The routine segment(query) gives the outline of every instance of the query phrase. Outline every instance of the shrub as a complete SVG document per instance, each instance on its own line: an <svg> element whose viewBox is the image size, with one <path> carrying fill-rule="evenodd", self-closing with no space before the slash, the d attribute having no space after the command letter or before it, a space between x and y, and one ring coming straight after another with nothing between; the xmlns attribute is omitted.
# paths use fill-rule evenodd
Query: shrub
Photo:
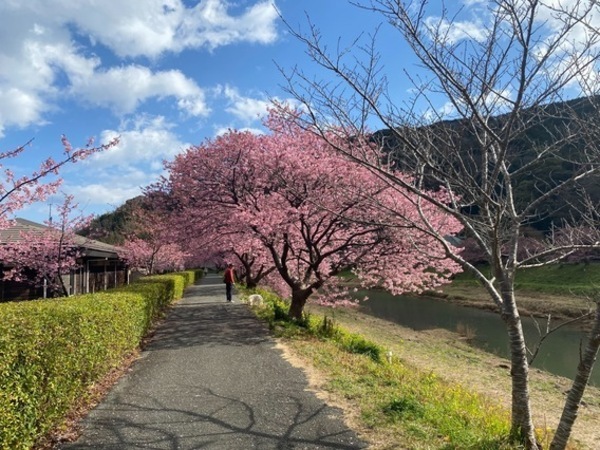
<svg viewBox="0 0 600 450"><path fill-rule="evenodd" d="M383 350L380 346L359 335L349 333L335 326L333 319L326 317L319 319L305 313L301 321L291 321L287 313L290 305L271 291L259 289L251 291L260 294L263 298L263 308L257 311L257 315L267 321L272 329L278 327L277 333L281 336L291 337L296 334L304 335L309 334L325 339L329 339L337 343L341 348L350 353L362 354L367 356L376 362L381 362L381 357Z"/></svg>
<svg viewBox="0 0 600 450"><path fill-rule="evenodd" d="M90 386L101 378L112 368L118 366L126 355L134 350L161 311L174 300L181 297L186 286L194 282L195 274L191 271L174 274L147 277L129 286L109 291L61 299L0 303L0 450L28 449L47 431L61 421L77 399L85 395Z"/></svg>
<svg viewBox="0 0 600 450"><path fill-rule="evenodd" d="M341 347L350 353L362 354L367 356L376 362L381 362L381 354L382 350L381 347L374 343L357 334L349 334L341 333L338 341Z"/></svg>

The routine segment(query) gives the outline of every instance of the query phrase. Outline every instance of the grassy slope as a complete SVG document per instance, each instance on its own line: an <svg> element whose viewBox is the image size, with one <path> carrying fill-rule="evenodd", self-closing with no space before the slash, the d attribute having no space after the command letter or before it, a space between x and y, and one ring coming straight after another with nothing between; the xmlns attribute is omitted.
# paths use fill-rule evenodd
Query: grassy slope
<svg viewBox="0 0 600 450"><path fill-rule="evenodd" d="M362 314L354 310L342 308L333 310L311 305L310 310L316 314L327 314L349 331L357 333L393 352L394 356L421 373L430 373L450 383L455 383L475 393L480 394L509 411L511 386L508 361L471 347L456 334L443 330L432 330L420 332ZM564 401L564 395L570 385L570 380L535 369L531 369L531 401L535 417L535 423L541 437L549 438L543 429L556 427ZM581 445L569 448L596 449L600 440L600 430L597 426L597 421L600 416L600 388L588 388L572 435ZM387 433L387 439L372 448L403 448L402 444L407 445L406 429L400 432L380 427L373 428L363 422L363 432L367 438L378 441L378 433ZM306 353L298 350L299 343L292 343L297 353L304 354L304 365L316 365ZM446 448L434 445L427 446L425 440L418 445L413 440L407 448ZM332 375L325 370L320 374L328 380ZM331 393L332 388L326 384L325 388ZM398 439L394 444L390 439Z"/></svg>
<svg viewBox="0 0 600 450"><path fill-rule="evenodd" d="M418 332L347 309L332 310L311 306L311 312L318 314L327 314L349 331L357 333L393 352L394 357L419 373L428 373L453 385L461 386L486 398L509 411L511 387L508 361L469 346L459 335L443 330ZM360 398L368 398L371 404L380 395L381 387L374 383L371 391L359 396L351 389L340 387L340 373L343 365L339 363L328 366L322 362L323 356L315 349L322 347L314 342L295 339L285 343L299 360L302 366L316 368L315 387L325 391L348 409L353 426L361 430L364 437L377 449L400 448L461 448L461 444L444 442L443 434L433 439L431 435L421 439L411 423L390 423L379 416L373 420L371 411L365 408ZM600 287L600 264L589 265L573 264L536 269L520 273L517 297L523 314L533 313L538 315L551 313L555 316L575 317L592 304L582 294L591 294L596 286ZM531 369L531 400L539 435L544 440L550 436L543 430L555 428L563 406L564 396L570 385L570 380L535 369ZM573 434L578 445L569 448L595 449L600 441L600 430L597 426L597 419L600 415L600 388L588 388ZM494 307L486 293L471 276L462 273L443 293L448 300L480 307ZM468 448L500 448L490 443L489 447L479 444Z"/></svg>

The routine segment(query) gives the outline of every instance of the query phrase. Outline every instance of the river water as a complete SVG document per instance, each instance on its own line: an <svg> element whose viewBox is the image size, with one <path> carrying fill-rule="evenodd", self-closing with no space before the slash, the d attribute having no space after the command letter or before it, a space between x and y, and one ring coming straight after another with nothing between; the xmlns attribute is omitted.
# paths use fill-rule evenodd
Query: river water
<svg viewBox="0 0 600 450"><path fill-rule="evenodd" d="M425 297L393 296L383 290L357 291L357 298L362 298L366 295L369 299L361 303L361 311L374 316L417 330L441 328L456 332L459 327L468 327L476 335L470 344L503 357L509 357L508 338L505 326L498 314L494 312L456 305L438 299ZM580 349L585 344L584 335L576 326L565 326L546 338L532 366L573 379L579 360ZM522 320L527 343L531 350L539 340L539 333L532 319L525 317ZM591 385L600 386L600 368L596 367L590 380ZM538 319L541 329L545 328L545 320Z"/></svg>

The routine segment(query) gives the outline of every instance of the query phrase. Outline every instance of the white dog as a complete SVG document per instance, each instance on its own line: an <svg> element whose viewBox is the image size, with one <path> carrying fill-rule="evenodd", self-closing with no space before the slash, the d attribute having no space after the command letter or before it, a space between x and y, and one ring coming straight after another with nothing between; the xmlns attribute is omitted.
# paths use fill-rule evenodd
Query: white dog
<svg viewBox="0 0 600 450"><path fill-rule="evenodd" d="M253 294L248 297L248 301L249 305L256 305L256 306L264 304L263 303L263 299L261 295L257 294Z"/></svg>

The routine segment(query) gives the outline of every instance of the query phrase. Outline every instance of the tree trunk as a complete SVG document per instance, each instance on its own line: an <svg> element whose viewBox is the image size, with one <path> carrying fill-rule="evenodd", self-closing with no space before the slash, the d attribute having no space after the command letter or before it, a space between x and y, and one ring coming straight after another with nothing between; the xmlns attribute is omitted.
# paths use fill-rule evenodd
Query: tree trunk
<svg viewBox="0 0 600 450"><path fill-rule="evenodd" d="M596 311L593 330L589 333L589 340L585 348L584 355L577 368L576 376L570 389L564 406L559 424L549 449L552 450L563 450L565 449L571 433L573 425L578 415L578 409L594 365L600 345L600 300L596 306Z"/></svg>
<svg viewBox="0 0 600 450"><path fill-rule="evenodd" d="M63 279L61 274L59 270L57 276L59 283L60 288L62 292L62 296L67 297L69 297L69 291L66 286Z"/></svg>
<svg viewBox="0 0 600 450"><path fill-rule="evenodd" d="M298 288L292 290L292 299L288 314L292 319L297 320L301 320L303 315L303 310L307 300L312 293L312 289L302 289Z"/></svg>
<svg viewBox="0 0 600 450"><path fill-rule="evenodd" d="M527 449L539 449L535 435L535 431L532 419L528 379L529 368L525 341L523 333L521 320L513 299L511 305L506 304L503 318L506 324L509 336L511 360L512 400L511 434L521 440L525 445Z"/></svg>
<svg viewBox="0 0 600 450"><path fill-rule="evenodd" d="M245 284L248 289L253 289L257 287L258 285L258 284L252 277L248 276L246 276L245 279Z"/></svg>

